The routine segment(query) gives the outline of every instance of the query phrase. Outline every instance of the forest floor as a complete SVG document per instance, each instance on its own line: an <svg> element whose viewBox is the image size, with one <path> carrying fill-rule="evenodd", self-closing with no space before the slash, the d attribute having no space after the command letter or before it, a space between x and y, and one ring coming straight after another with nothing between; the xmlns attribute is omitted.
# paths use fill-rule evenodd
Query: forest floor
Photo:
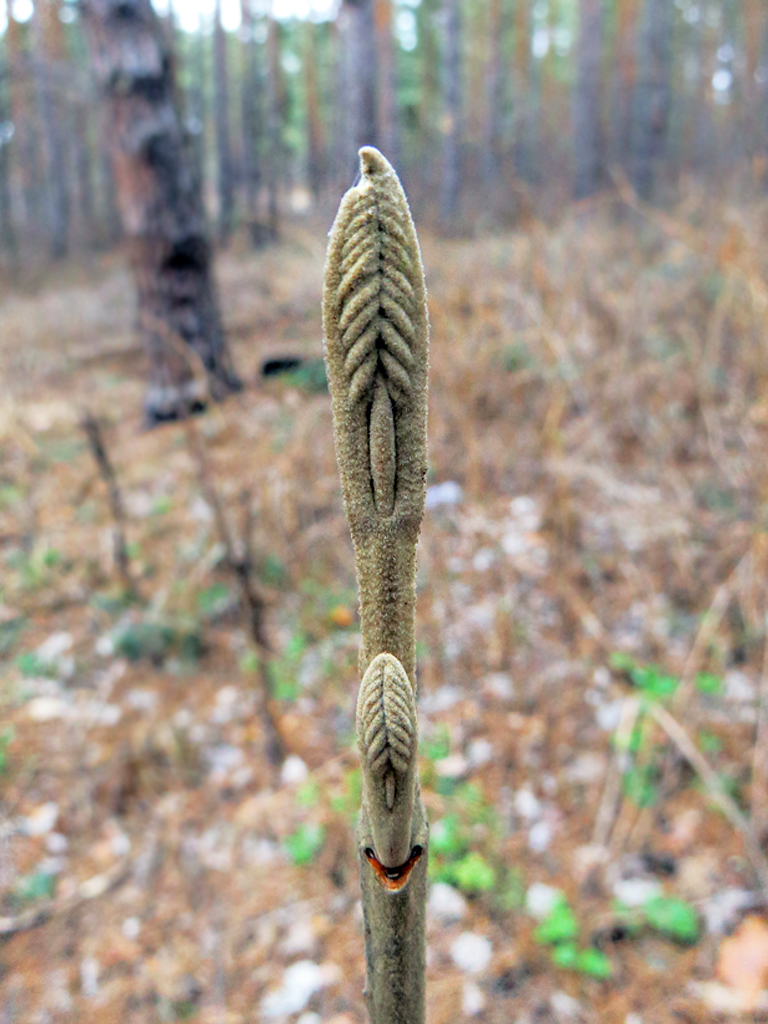
<svg viewBox="0 0 768 1024"><path fill-rule="evenodd" d="M574 211L552 229L534 221L517 233L459 241L423 238L432 330L428 507L420 540L417 621L422 779L431 828L428 933L428 1021L661 1023L768 1017L768 832L768 544L764 527L768 494L768 253L759 241L766 209L723 209L693 199L673 217L613 216L609 208ZM261 253L229 253L218 261L222 300L236 363L249 387L193 422L142 430L144 358L132 335L130 281L116 262L92 276L76 270L30 294L7 292L0 309L0 623L0 1022L174 1021L357 1024L364 1021L361 915L352 826L360 798L353 734L358 636L353 562L335 465L328 397L314 363L289 376L260 378L262 360L277 355L321 356L319 303L325 232L294 225L281 245ZM238 546L248 530L272 654L260 657L249 640L211 499L212 482ZM108 493L79 423L85 407L99 418L122 497L133 598L116 572ZM289 756L276 774L268 764L259 715L260 671L267 661L274 711Z"/></svg>

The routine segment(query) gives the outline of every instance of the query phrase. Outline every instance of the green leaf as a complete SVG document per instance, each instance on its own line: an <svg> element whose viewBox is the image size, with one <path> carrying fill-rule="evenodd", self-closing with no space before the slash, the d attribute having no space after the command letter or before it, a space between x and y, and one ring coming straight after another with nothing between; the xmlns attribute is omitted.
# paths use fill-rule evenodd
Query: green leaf
<svg viewBox="0 0 768 1024"><path fill-rule="evenodd" d="M466 843L457 814L451 814L436 822L431 829L430 840L430 847L436 853L450 858L455 857L464 850Z"/></svg>
<svg viewBox="0 0 768 1024"><path fill-rule="evenodd" d="M259 663L258 653L253 649L249 649L244 653L240 659L239 665L240 671L246 674L254 674L258 671Z"/></svg>
<svg viewBox="0 0 768 1024"><path fill-rule="evenodd" d="M698 735L698 746L703 753L712 754L719 754L723 748L723 741L715 734L707 731L701 730Z"/></svg>
<svg viewBox="0 0 768 1024"><path fill-rule="evenodd" d="M171 498L167 495L156 497L153 502L150 511L152 515L158 516L166 514L171 510L172 505Z"/></svg>
<svg viewBox="0 0 768 1024"><path fill-rule="evenodd" d="M49 662L42 659L34 652L27 652L17 657L16 662L17 667L24 677L30 678L39 677L55 677L57 673L55 668Z"/></svg>
<svg viewBox="0 0 768 1024"><path fill-rule="evenodd" d="M324 829L320 824L306 823L300 825L295 832L284 840L284 847L292 863L299 866L311 863L321 848L324 840Z"/></svg>
<svg viewBox="0 0 768 1024"><path fill-rule="evenodd" d="M606 954L599 950L594 948L587 948L579 952L577 957L576 968L579 972L600 979L608 979L612 974L613 968L610 960Z"/></svg>
<svg viewBox="0 0 768 1024"><path fill-rule="evenodd" d="M31 902L40 899L49 899L54 895L56 879L54 875L42 872L38 872L28 875L22 876L15 885L14 895L18 901Z"/></svg>
<svg viewBox="0 0 768 1024"><path fill-rule="evenodd" d="M679 685L679 680L672 676L666 675L656 666L640 667L636 666L629 671L630 678L635 686L654 699L661 700L674 694Z"/></svg>
<svg viewBox="0 0 768 1024"><path fill-rule="evenodd" d="M115 653L133 662L146 658L159 664L169 653L176 640L176 631L166 624L148 621L143 622L139 621L117 629L113 635Z"/></svg>
<svg viewBox="0 0 768 1024"><path fill-rule="evenodd" d="M678 941L686 943L695 943L699 936L700 924L698 914L692 906L680 898L657 896L648 901L643 908L644 917L649 927Z"/></svg>
<svg viewBox="0 0 768 1024"><path fill-rule="evenodd" d="M537 941L543 944L557 944L574 940L578 935L578 923L572 909L563 896L557 902L547 916L535 930L534 936Z"/></svg>
<svg viewBox="0 0 768 1024"><path fill-rule="evenodd" d="M471 852L455 863L452 868L452 873L458 887L468 893L489 891L494 888L496 880L495 871L478 852Z"/></svg>
<svg viewBox="0 0 768 1024"><path fill-rule="evenodd" d="M0 773L4 772L8 764L8 750L14 738L14 728L9 726L0 733Z"/></svg>
<svg viewBox="0 0 768 1024"><path fill-rule="evenodd" d="M702 694L714 696L722 695L724 687L724 682L721 677L707 673L700 673L696 676L695 683L696 687Z"/></svg>
<svg viewBox="0 0 768 1024"><path fill-rule="evenodd" d="M216 582L199 593L197 599L198 610L207 618L214 618L225 613L232 602L232 595L230 589L222 582Z"/></svg>
<svg viewBox="0 0 768 1024"><path fill-rule="evenodd" d="M297 804L302 807L310 807L314 806L319 802L320 790L319 786L315 780L310 779L298 788L295 797Z"/></svg>
<svg viewBox="0 0 768 1024"><path fill-rule="evenodd" d="M579 957L579 951L575 943L571 942L566 942L555 946L551 954L554 963L559 967L566 969L576 969Z"/></svg>
<svg viewBox="0 0 768 1024"><path fill-rule="evenodd" d="M631 656L623 652L614 652L609 659L610 667L618 671L630 672L635 667L636 663Z"/></svg>
<svg viewBox="0 0 768 1024"><path fill-rule="evenodd" d="M624 794L640 808L645 808L653 805L658 798L658 788L656 784L658 772L654 765L639 765L624 773L622 781L622 787Z"/></svg>
<svg viewBox="0 0 768 1024"><path fill-rule="evenodd" d="M58 550L51 548L47 548L42 555L42 561L45 567L51 568L59 564L62 558L61 554Z"/></svg>
<svg viewBox="0 0 768 1024"><path fill-rule="evenodd" d="M421 745L422 754L430 760L440 760L448 756L450 752L450 735L447 726L443 723L439 723L435 728L430 739L423 739Z"/></svg>

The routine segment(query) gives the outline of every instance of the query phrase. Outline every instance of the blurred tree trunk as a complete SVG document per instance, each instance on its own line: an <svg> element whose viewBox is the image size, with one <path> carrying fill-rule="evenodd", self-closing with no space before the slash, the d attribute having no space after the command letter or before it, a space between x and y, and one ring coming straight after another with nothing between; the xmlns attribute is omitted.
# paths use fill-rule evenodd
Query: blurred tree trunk
<svg viewBox="0 0 768 1024"><path fill-rule="evenodd" d="M14 132L9 98L10 90L9 70L7 56L0 65L0 245L9 255L11 266L15 267L17 252L17 238L13 210L11 178L11 145Z"/></svg>
<svg viewBox="0 0 768 1024"><path fill-rule="evenodd" d="M462 87L461 64L461 26L459 0L444 0L443 6L445 31L443 73L443 111L441 128L443 133L441 194L441 224L444 231L451 233L456 230L460 207L461 179L461 109Z"/></svg>
<svg viewBox="0 0 768 1024"><path fill-rule="evenodd" d="M601 83L603 40L603 14L600 0L580 0L580 23L577 56L577 74L573 105L573 131L575 167L574 193L577 200L590 196L599 190L604 181L603 144L601 122Z"/></svg>
<svg viewBox="0 0 768 1024"><path fill-rule="evenodd" d="M613 62L610 141L610 161L627 169L630 163L630 141L632 100L636 72L635 65L636 44L637 0L618 0L616 8L616 23Z"/></svg>
<svg viewBox="0 0 768 1024"><path fill-rule="evenodd" d="M267 230L270 240L275 241L279 238L279 182L283 167L282 135L281 131L283 98L280 56L280 25L271 12L268 18L267 53L268 68L267 85L267 130L268 140L267 175L268 210L267 217Z"/></svg>
<svg viewBox="0 0 768 1024"><path fill-rule="evenodd" d="M419 186L422 195L430 197L439 192L439 162L433 159L423 159L422 153L434 154L439 152L441 138L440 125L442 114L442 93L440 47L436 25L441 0L422 0L416 10L420 57L419 63L418 124L420 151L416 164Z"/></svg>
<svg viewBox="0 0 768 1024"><path fill-rule="evenodd" d="M308 179L313 198L317 202L325 180L325 156L326 150L324 129L318 83L318 69L317 26L308 20L304 25L304 77L307 117Z"/></svg>
<svg viewBox="0 0 768 1024"><path fill-rule="evenodd" d="M149 0L88 0L84 10L96 76L104 98L104 125L114 166L120 212L129 244L132 271L138 295L138 325L149 355L150 379L145 405L149 422L185 416L193 406L205 402L206 390L197 369L204 366L212 395L218 398L240 386L227 352L212 274L212 257L206 233L199 183L174 102L173 66L164 32Z"/></svg>
<svg viewBox="0 0 768 1024"><path fill-rule="evenodd" d="M81 99L75 105L72 113L74 166L74 174L76 186L75 199L75 206L77 213L80 245L90 248L96 244L98 237L96 210L94 200L95 188L93 170L94 149L90 125L89 106L85 100Z"/></svg>
<svg viewBox="0 0 768 1024"><path fill-rule="evenodd" d="M487 195L494 198L498 185L501 162L503 81L502 64L503 17L501 0L490 0L487 34L487 60L485 86L486 114L484 125L482 149L482 168L483 180Z"/></svg>
<svg viewBox="0 0 768 1024"><path fill-rule="evenodd" d="M214 16L213 46L214 58L214 96L218 199L218 233L220 244L227 246L233 227L234 205L234 175L229 118L229 87L227 63L227 40L221 17L221 0L216 0Z"/></svg>
<svg viewBox="0 0 768 1024"><path fill-rule="evenodd" d="M534 123L537 112L533 102L537 87L535 66L538 62L532 61L532 21L530 0L517 0L515 11L515 133L514 146L515 168L517 175L525 181L531 181L535 178L534 157Z"/></svg>
<svg viewBox="0 0 768 1024"><path fill-rule="evenodd" d="M745 46L745 70L744 81L746 152L753 164L757 157L764 157L766 153L766 118L765 109L768 99L765 80L768 75L768 11L764 0L744 0L743 9L743 27Z"/></svg>
<svg viewBox="0 0 768 1024"><path fill-rule="evenodd" d="M378 111L380 147L391 163L396 167L400 165L399 136L397 101L397 81L392 14L392 0L374 0L374 6L376 37L376 51L379 71L378 86Z"/></svg>
<svg viewBox="0 0 768 1024"><path fill-rule="evenodd" d="M639 196L646 200L651 199L655 190L660 162L663 157L668 128L671 91L673 0L645 0L638 39L637 62L638 71L632 111L631 151L633 184Z"/></svg>
<svg viewBox="0 0 768 1024"><path fill-rule="evenodd" d="M259 226L258 201L262 182L260 152L261 126L263 118L263 77L259 49L255 35L256 29L251 0L240 0L242 28L242 48L241 109L242 160L246 210L246 217L254 244L261 244L264 240Z"/></svg>
<svg viewBox="0 0 768 1024"><path fill-rule="evenodd" d="M357 150L365 145L381 146L378 111L378 80L377 37L374 0L344 0L351 16L349 36L351 73L354 86L346 98L352 109L352 143L356 161Z"/></svg>
<svg viewBox="0 0 768 1024"><path fill-rule="evenodd" d="M353 164L351 121L347 98L352 90L350 67L350 46L348 37L351 30L348 8L342 6L336 19L330 23L332 74L332 82L330 123L331 143L329 151L329 172L334 190L342 192L348 188L350 168Z"/></svg>
<svg viewBox="0 0 768 1024"><path fill-rule="evenodd" d="M30 103L28 65L21 25L13 17L13 0L6 0L7 27L5 34L6 57L9 79L9 104L13 129L9 158L11 179L17 186L14 190L17 200L17 224L23 241L29 242L35 237L39 213L39 199L45 188L37 173L36 146L34 127L37 121L32 112Z"/></svg>
<svg viewBox="0 0 768 1024"><path fill-rule="evenodd" d="M64 258L70 250L71 184L70 147L66 144L71 137L70 113L65 98L65 84L68 76L66 48L60 16L59 0L38 0L35 6L35 55L33 63L39 106L45 139L49 213L50 255L55 260Z"/></svg>

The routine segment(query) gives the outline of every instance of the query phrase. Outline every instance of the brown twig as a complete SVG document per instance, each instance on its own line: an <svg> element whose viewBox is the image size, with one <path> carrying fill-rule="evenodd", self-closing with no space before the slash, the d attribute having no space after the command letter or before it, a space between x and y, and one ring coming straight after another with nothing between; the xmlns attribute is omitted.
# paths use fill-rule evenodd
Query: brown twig
<svg viewBox="0 0 768 1024"><path fill-rule="evenodd" d="M622 764L626 758L634 728L641 710L640 700L634 696L625 700L622 708L620 721L616 731L614 762L612 768L607 771L605 785L593 828L592 844L606 848L610 842L621 797L621 787L624 769Z"/></svg>
<svg viewBox="0 0 768 1024"><path fill-rule="evenodd" d="M269 661L272 653L265 623L265 603L254 581L254 562L251 544L252 516L250 494L246 489L240 497L243 515L241 543L237 545L219 496L205 443L196 423L189 416L184 423L189 450L194 460L203 497L211 510L216 530L224 550L224 564L237 585L240 596L240 602L249 636L256 650L259 668L261 697L258 712L265 732L268 761L275 767L285 759L285 749L270 702L270 686Z"/></svg>
<svg viewBox="0 0 768 1024"><path fill-rule="evenodd" d="M724 792L718 776L698 749L683 727L666 709L656 702L648 702L645 707L649 713L677 747L680 752L699 775L706 788L709 795L735 829L742 834L747 855L764 893L768 895L768 863L757 839L751 824L732 799Z"/></svg>
<svg viewBox="0 0 768 1024"><path fill-rule="evenodd" d="M695 677L700 666L703 655L717 630L726 612L733 594L735 580L751 556L750 550L739 561L729 576L718 588L707 611L703 617L701 625L683 668L680 685L673 699L673 707L678 710L689 705Z"/></svg>
<svg viewBox="0 0 768 1024"><path fill-rule="evenodd" d="M86 409L81 415L80 424L86 436L92 454L102 478L106 486L113 527L113 548L115 564L125 589L131 594L137 594L137 587L131 569L127 547L125 527L126 517L121 493L113 466L108 454L100 422L90 410Z"/></svg>

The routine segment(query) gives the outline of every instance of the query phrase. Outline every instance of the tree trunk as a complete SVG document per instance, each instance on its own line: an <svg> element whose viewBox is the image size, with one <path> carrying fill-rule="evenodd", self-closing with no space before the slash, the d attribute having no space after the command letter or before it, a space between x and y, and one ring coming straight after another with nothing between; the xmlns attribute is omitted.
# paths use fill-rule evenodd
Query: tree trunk
<svg viewBox="0 0 768 1024"><path fill-rule="evenodd" d="M364 146L379 146L380 137L378 98L378 68L376 39L375 0L345 0L352 16L349 40L351 48L351 71L354 87L346 100L352 106L352 141L355 158L358 150Z"/></svg>
<svg viewBox="0 0 768 1024"><path fill-rule="evenodd" d="M483 135L482 170L484 183L487 196L495 199L501 163L501 128L503 87L502 64L502 49L503 25L501 0L491 0L488 19L487 46L488 57L485 84L486 112Z"/></svg>
<svg viewBox="0 0 768 1024"><path fill-rule="evenodd" d="M233 227L234 205L234 183L233 164L229 120L229 87L227 67L227 40L221 18L221 0L216 0L213 40L214 58L214 98L218 187L218 227L219 241L223 246L227 246Z"/></svg>
<svg viewBox="0 0 768 1024"><path fill-rule="evenodd" d="M280 56L280 25L271 13L268 19L267 45L268 49L267 104L267 130L268 140L267 177L268 208L267 217L267 233L271 241L276 241L279 236L279 184L283 161L281 124L283 101Z"/></svg>
<svg viewBox="0 0 768 1024"><path fill-rule="evenodd" d="M610 161L628 169L629 163L631 122L632 118L632 99L636 75L635 60L636 50L637 0L618 0L616 12L616 21L612 81L610 144Z"/></svg>
<svg viewBox="0 0 768 1024"><path fill-rule="evenodd" d="M633 184L639 196L646 200L651 199L655 190L660 161L663 156L668 127L671 95L671 78L672 47L671 43L673 0L645 0L638 41L637 62L638 74L634 97L631 142L632 172Z"/></svg>
<svg viewBox="0 0 768 1024"><path fill-rule="evenodd" d="M188 143L175 108L172 62L160 23L149 0L88 0L85 12L96 76L104 97L104 126L114 167L121 218L130 249L131 266L138 296L138 325L149 355L150 379L145 405L149 422L181 417L206 400L208 389L215 399L241 386L227 353L212 272L212 257L206 233L199 184L190 159ZM207 375L207 387L198 370L202 367Z"/></svg>
<svg viewBox="0 0 768 1024"><path fill-rule="evenodd" d="M515 25L515 119L514 161L517 175L525 181L533 181L535 177L535 121L538 111L534 100L537 95L539 76L537 68L540 62L532 60L532 16L530 0L516 0Z"/></svg>
<svg viewBox="0 0 768 1024"><path fill-rule="evenodd" d="M91 248L97 243L99 236L94 199L95 188L93 168L93 160L98 151L93 144L90 122L90 109L85 100L79 100L75 105L72 115L75 165L74 169L76 186L74 201L76 211L77 233L80 246Z"/></svg>
<svg viewBox="0 0 768 1024"><path fill-rule="evenodd" d="M8 62L7 58L0 66L0 244L7 253L11 267L15 267L17 252L17 238L13 212L10 150L12 139L12 121L9 97L10 88Z"/></svg>
<svg viewBox="0 0 768 1024"><path fill-rule="evenodd" d="M443 125L441 204L441 222L443 230L450 233L455 232L459 215L461 182L461 100L462 91L461 70L461 26L458 0L445 0L443 7L445 22L444 76L443 81Z"/></svg>
<svg viewBox="0 0 768 1024"><path fill-rule="evenodd" d="M263 119L263 83L259 50L255 36L256 27L250 0L240 0L242 27L242 53L243 63L241 83L241 118L242 162L247 222L255 245L261 243L258 212L258 199L262 181L259 146Z"/></svg>
<svg viewBox="0 0 768 1024"><path fill-rule="evenodd" d="M68 253L70 241L71 199L70 149L66 142L70 136L68 129L71 113L64 100L63 91L68 75L66 50L59 13L59 0L38 0L35 9L35 56L33 64L38 102L45 138L49 211L50 255L55 261L64 258Z"/></svg>
<svg viewBox="0 0 768 1024"><path fill-rule="evenodd" d="M376 50L379 74L378 83L378 112L380 143L383 151L392 164L398 165L400 160L398 115L397 110L397 77L392 18L392 0L374 0L374 10L376 34Z"/></svg>
<svg viewBox="0 0 768 1024"><path fill-rule="evenodd" d="M304 74L307 120L308 181L315 202L317 202L325 180L325 138L318 84L317 26L308 20L304 26Z"/></svg>
<svg viewBox="0 0 768 1024"><path fill-rule="evenodd" d="M573 126L575 169L574 193L577 200L590 196L599 190L604 181L603 146L601 123L601 82L603 35L603 17L600 0L580 0L580 26L577 57L577 74L573 105Z"/></svg>

